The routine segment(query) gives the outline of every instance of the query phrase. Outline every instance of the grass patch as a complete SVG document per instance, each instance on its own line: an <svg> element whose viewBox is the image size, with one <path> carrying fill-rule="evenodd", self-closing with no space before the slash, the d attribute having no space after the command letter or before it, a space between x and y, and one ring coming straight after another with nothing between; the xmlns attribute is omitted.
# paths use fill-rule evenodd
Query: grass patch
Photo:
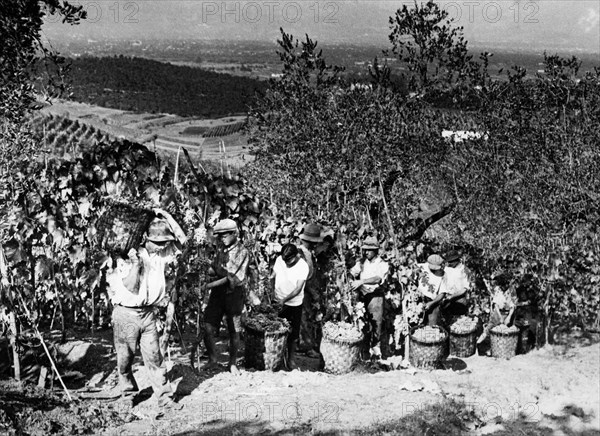
<svg viewBox="0 0 600 436"><path fill-rule="evenodd" d="M433 404L425 404L421 406L415 405L414 412L401 418L373 425L369 427L354 430L351 434L360 436L393 435L444 435L448 436L463 435L468 429L465 424L470 421L479 421L473 411L468 411L466 405L463 403L452 400L445 400L444 402ZM412 409L407 408L407 412Z"/></svg>

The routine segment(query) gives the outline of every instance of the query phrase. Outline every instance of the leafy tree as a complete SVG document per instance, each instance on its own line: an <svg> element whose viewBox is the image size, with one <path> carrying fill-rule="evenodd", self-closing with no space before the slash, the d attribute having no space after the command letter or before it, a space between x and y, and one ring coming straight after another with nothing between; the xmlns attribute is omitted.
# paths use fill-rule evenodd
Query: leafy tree
<svg viewBox="0 0 600 436"><path fill-rule="evenodd" d="M332 69L298 61L312 56L310 43L301 45L308 53L290 53L298 46L282 43L286 74L280 82L276 81L254 109L248 131L258 159L248 170L254 187L295 216L301 215L342 223L371 221L369 227L394 232L399 246L422 235L431 224L448 214L454 204L451 218L428 234L436 243L463 247L474 255L475 264L486 277L505 268L518 284L526 279L546 313L546 328L555 316L579 315L588 324L597 312L599 301L593 285L600 280L597 257L599 171L598 134L600 83L598 72L578 78L578 60L546 55L546 73L530 80L520 66L508 72L507 80L487 80L484 87L468 81L458 85L481 102L468 111L444 110L431 105L441 93L454 93L457 85L439 83L441 88L429 87L430 99L418 94L405 98L381 86L353 87L339 79L319 80L313 76ZM442 139L441 130L477 130L481 138L454 142ZM393 225L386 222L386 205Z"/></svg>
<svg viewBox="0 0 600 436"><path fill-rule="evenodd" d="M263 194L294 214L331 219L363 216L381 230L390 230L383 202L383 192L388 194L400 174L404 188L388 199L390 208L394 213L393 225L400 234L413 234L415 230L406 228L410 216L417 209L422 195L428 188L445 154L444 147L438 147L438 132L428 126L440 123L445 117L426 108L418 101L407 102L402 96L378 84L357 86L343 81L337 74L339 68L327 65L321 52L316 51L317 44L308 38L301 44L282 31L279 53L284 65L282 79L271 81L271 87L251 111L249 127L250 140L257 159L247 170L252 182Z"/></svg>
<svg viewBox="0 0 600 436"><path fill-rule="evenodd" d="M482 64L475 62L473 56L469 54L466 41L463 35L463 28L454 26L448 12L444 10L436 3L431 0L424 4L419 5L415 0L414 7L410 7L406 4L396 11L395 16L389 19L391 32L389 38L392 45L392 51L401 62L405 63L412 74L410 78L410 84L413 89L427 88L431 86L444 87L457 83L469 81L476 85L483 85L487 77L487 64L490 54L486 53L481 54Z"/></svg>
<svg viewBox="0 0 600 436"><path fill-rule="evenodd" d="M577 78L578 63L576 59L563 59L556 56L545 56L545 73L530 81L525 78L525 70L517 68L510 72L508 81L496 83L487 98L489 103L479 113L480 124L490 139L464 143L454 146L443 177L455 187L456 208L453 217L463 230L460 238L467 244L478 247L492 263L489 270L507 268L517 278L532 277L549 324L552 316L578 316L583 323L593 322L597 314L598 298L593 284L600 280L600 270L596 265L600 246L597 231L600 220L597 197L600 190L600 154L597 149L599 136L596 127L600 121L600 78L598 72Z"/></svg>
<svg viewBox="0 0 600 436"><path fill-rule="evenodd" d="M24 155L29 159L36 150L34 141L23 126L24 119L31 109L37 107L40 91L49 97L58 95L64 91L65 87L60 75L62 59L42 43L40 31L45 14L57 14L62 16L65 23L76 24L86 16L82 6L75 6L61 0L45 0L41 1L27 0L3 0L0 18L0 63L3 67L0 71L0 164L4 175L9 174L10 163ZM42 64L46 66L50 72L45 83L36 83L39 73L39 69Z"/></svg>

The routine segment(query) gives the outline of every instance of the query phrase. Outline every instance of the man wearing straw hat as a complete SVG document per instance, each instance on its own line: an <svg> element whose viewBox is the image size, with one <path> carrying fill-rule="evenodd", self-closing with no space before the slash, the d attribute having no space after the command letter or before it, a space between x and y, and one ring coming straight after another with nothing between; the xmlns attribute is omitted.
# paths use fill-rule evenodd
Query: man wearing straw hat
<svg viewBox="0 0 600 436"><path fill-rule="evenodd" d="M468 292L471 286L471 283L465 266L462 262L461 256L459 252L455 250L450 250L444 257L445 262L444 277L449 293L442 307L447 322L451 318L468 314Z"/></svg>
<svg viewBox="0 0 600 436"><path fill-rule="evenodd" d="M220 240L217 253L210 271L217 277L210 282L202 285L203 289L211 289L208 303L205 312L205 344L209 357L209 361L204 369L208 370L218 368L216 345L215 341L223 316L226 316L229 339L229 369L232 374L240 374L237 365L237 354L240 342L241 320L248 277L247 273L250 257L248 250L239 242L238 237L239 232L236 222L230 219L225 219L218 222L212 231Z"/></svg>
<svg viewBox="0 0 600 436"><path fill-rule="evenodd" d="M301 328L301 338L302 344L309 357L319 357L317 338L318 336L318 327L316 319L317 306L320 304L320 296L314 282L313 278L315 274L314 257L313 253L318 243L322 242L321 231L321 226L315 223L309 223L304 226L302 232L298 237L299 241L297 247L303 260L307 263L309 270L304 292Z"/></svg>
<svg viewBox="0 0 600 436"><path fill-rule="evenodd" d="M137 250L133 249L129 250L129 261L124 262L120 258L113 269L111 258L107 259L105 266L109 266L106 277L109 295L114 306L112 316L119 383L119 387L122 397L136 393L138 389L137 384L133 376L132 366L136 350L139 346L154 394L163 412L168 409L180 409L181 405L176 404L173 399L174 392L166 377L166 367L161 354L154 310L157 305L167 297L165 274L165 265L174 262L181 246L187 242L187 237L175 220L165 210L155 209L155 216L146 233L144 245Z"/></svg>
<svg viewBox="0 0 600 436"><path fill-rule="evenodd" d="M380 358L381 356L380 342L382 329L384 302L384 296L380 285L384 283L389 273L389 264L378 255L380 246L376 237L371 236L366 238L361 246L365 260L356 263L350 272L357 280L353 281L351 285L351 290L358 290L360 293L360 299L364 304L367 311L371 317L371 334L370 347L371 357Z"/></svg>
<svg viewBox="0 0 600 436"><path fill-rule="evenodd" d="M445 275L444 270L444 260L439 254L431 254L428 258L426 263L417 265L421 268L421 275L419 279L417 290L428 300L424 306L426 323L430 326L440 325L441 321L440 311L443 303L444 303L449 292L446 281L444 279Z"/></svg>

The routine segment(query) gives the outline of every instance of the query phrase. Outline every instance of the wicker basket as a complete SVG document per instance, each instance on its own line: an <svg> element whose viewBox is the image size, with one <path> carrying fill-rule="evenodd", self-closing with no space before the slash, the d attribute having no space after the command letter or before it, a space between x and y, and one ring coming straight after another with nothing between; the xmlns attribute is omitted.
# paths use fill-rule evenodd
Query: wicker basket
<svg viewBox="0 0 600 436"><path fill-rule="evenodd" d="M287 349L287 340L289 332L289 328L276 332L270 332L260 331L246 325L245 328L246 335L245 340L245 366L248 368L254 368L260 370L267 370L274 371L280 368L283 363L285 354Z"/></svg>
<svg viewBox="0 0 600 436"><path fill-rule="evenodd" d="M477 325L471 331L463 333L459 333L453 332L450 328L450 349L449 354L458 357L469 357L475 354L476 350L477 338Z"/></svg>
<svg viewBox="0 0 600 436"><path fill-rule="evenodd" d="M416 338L414 334L418 328L413 328L410 335L410 347L409 360L412 365L419 368L432 369L442 368L442 364L448 353L448 334L443 328L435 326L443 333L443 338L435 342L423 341Z"/></svg>
<svg viewBox="0 0 600 436"><path fill-rule="evenodd" d="M350 372L359 361L363 338L352 341L346 341L335 338L331 338L324 334L321 342L320 349L325 365L325 371L332 374L344 374Z"/></svg>
<svg viewBox="0 0 600 436"><path fill-rule="evenodd" d="M490 331L491 357L509 359L516 355L519 338L519 330L508 332L500 332L492 330Z"/></svg>
<svg viewBox="0 0 600 436"><path fill-rule="evenodd" d="M107 211L101 215L96 224L96 228L98 233L98 245L102 249L125 254L132 248L137 248L140 244L144 234L148 228L150 223L154 216L153 211L146 207L138 206L125 202L109 201Z"/></svg>

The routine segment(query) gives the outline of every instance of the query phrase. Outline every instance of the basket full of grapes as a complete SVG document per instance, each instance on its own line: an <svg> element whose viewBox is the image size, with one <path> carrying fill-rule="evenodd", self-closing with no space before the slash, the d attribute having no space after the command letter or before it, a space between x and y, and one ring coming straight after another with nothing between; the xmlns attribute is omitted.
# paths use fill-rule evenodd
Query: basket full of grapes
<svg viewBox="0 0 600 436"><path fill-rule="evenodd" d="M447 355L447 347L448 333L442 328L438 326L415 327L410 335L410 348L409 359L412 365L419 368L434 369L441 368L443 361Z"/></svg>
<svg viewBox="0 0 600 436"><path fill-rule="evenodd" d="M262 308L260 310L252 314L245 320L245 366L249 368L254 368L260 370L268 370L273 371L279 369L283 363L287 348L287 338L290 331L290 327L289 322L285 319L281 318L273 311Z"/></svg>
<svg viewBox="0 0 600 436"><path fill-rule="evenodd" d="M495 327L490 330L490 335L491 353L492 357L510 359L516 355L519 336L519 329L515 326L507 326L502 324Z"/></svg>
<svg viewBox="0 0 600 436"><path fill-rule="evenodd" d="M339 322L327 322L323 328L323 334L320 349L325 365L325 371L334 374L344 374L350 372L356 365L359 359L363 337L363 333L351 323Z"/></svg>
<svg viewBox="0 0 600 436"><path fill-rule="evenodd" d="M99 244L99 248L126 255L131 248L137 248L142 241L144 235L154 217L154 213L151 207L146 204L121 201L109 201L107 209L99 218L96 224Z"/></svg>
<svg viewBox="0 0 600 436"><path fill-rule="evenodd" d="M476 348L477 337L478 319L466 316L462 316L450 326L450 354L457 357L469 357L475 354Z"/></svg>

